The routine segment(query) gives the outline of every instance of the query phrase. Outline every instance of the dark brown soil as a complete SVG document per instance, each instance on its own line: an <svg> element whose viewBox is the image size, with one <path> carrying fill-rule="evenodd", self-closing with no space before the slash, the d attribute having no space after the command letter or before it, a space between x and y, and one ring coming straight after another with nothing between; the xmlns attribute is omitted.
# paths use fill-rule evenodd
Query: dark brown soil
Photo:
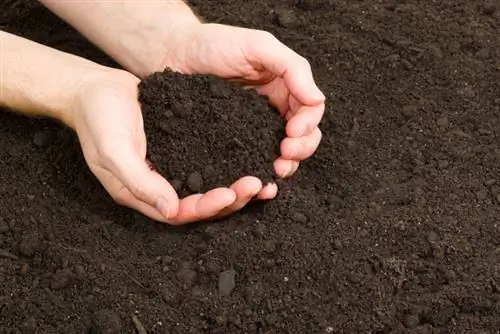
<svg viewBox="0 0 500 334"><path fill-rule="evenodd" d="M226 187L242 177L249 175L257 177L265 184L274 181L273 161L279 157L280 142L285 136L284 123L277 110L269 105L266 98L253 90L246 90L234 83L228 83L218 78L210 76L188 76L170 72L153 74L143 80L139 86L139 98L145 118L145 129L148 139L150 160L158 171L174 184L181 196L193 193L204 192L217 187Z"/></svg>
<svg viewBox="0 0 500 334"><path fill-rule="evenodd" d="M330 1L270 1L193 1L197 10L206 20L266 29L310 60L317 82L329 100L321 128L325 138L316 155L301 166L296 176L281 186L279 197L265 205L252 206L222 222L171 229L114 204L86 167L73 134L52 122L0 113L0 201L0 314L3 333L83 333L89 329L115 328L115 332L134 333L139 322L153 333L278 333L496 333L500 327L500 21L500 10L496 1ZM5 29L61 49L112 65L110 60L43 8L32 6L9 7L14 1L3 1L0 10L0 23ZM149 136L162 135L158 130L151 130Z"/></svg>

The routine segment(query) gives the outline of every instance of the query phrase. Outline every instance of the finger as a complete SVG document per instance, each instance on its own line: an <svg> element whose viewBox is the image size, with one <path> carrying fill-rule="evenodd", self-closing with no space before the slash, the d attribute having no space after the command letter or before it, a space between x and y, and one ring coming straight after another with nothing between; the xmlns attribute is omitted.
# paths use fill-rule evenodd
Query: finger
<svg viewBox="0 0 500 334"><path fill-rule="evenodd" d="M308 105L315 105L324 102L325 96L317 86L314 80L310 65L307 60L285 45L269 33L263 33L257 40L250 38L247 46L250 51L248 55L249 60L258 64L262 64L265 68L278 76L283 77L292 94L303 104Z"/></svg>
<svg viewBox="0 0 500 334"><path fill-rule="evenodd" d="M277 175L282 178L286 178L289 177L294 174L297 170L299 166L299 162L298 161L290 160L285 159L280 157L280 158L276 159L274 163L274 168Z"/></svg>
<svg viewBox="0 0 500 334"><path fill-rule="evenodd" d="M217 219L234 213L240 210L250 202L252 198L256 196L260 192L262 188L262 182L257 178L252 176L249 176L239 179L229 187L236 193L236 199L234 203L224 209L218 214L213 218Z"/></svg>
<svg viewBox="0 0 500 334"><path fill-rule="evenodd" d="M288 160L295 160L299 161L304 160L308 158L314 154L320 143L322 136L322 134L319 128L316 128L311 134L305 137L292 138L288 137L284 139L281 143L280 147L281 153L281 157Z"/></svg>
<svg viewBox="0 0 500 334"><path fill-rule="evenodd" d="M139 212L148 217L156 221L160 222L165 223L166 221L165 217L155 208L144 202L136 198L127 188L123 187L122 192L119 196L121 199L120 204L128 207Z"/></svg>
<svg viewBox="0 0 500 334"><path fill-rule="evenodd" d="M274 199L277 195L278 190L278 186L274 183L270 183L261 189L261 191L257 194L256 199L259 200L269 200Z"/></svg>
<svg viewBox="0 0 500 334"><path fill-rule="evenodd" d="M215 216L224 209L234 203L236 199L236 194L232 189L224 188L217 188L207 192L204 194L197 194L188 196L180 201L179 210L177 216L169 220L170 224L180 225L199 221L209 219Z"/></svg>
<svg viewBox="0 0 500 334"><path fill-rule="evenodd" d="M279 112L281 116L285 118L289 117L291 109L289 101L290 99L290 93L285 82L283 78L278 77L267 85L258 85L253 87L260 93L268 97L270 104L274 106Z"/></svg>
<svg viewBox="0 0 500 334"><path fill-rule="evenodd" d="M166 222L165 218L153 207L137 199L112 173L98 166L91 166L91 170L99 180L105 189L113 198L118 204L125 206L138 211L148 217L159 222Z"/></svg>
<svg viewBox="0 0 500 334"><path fill-rule="evenodd" d="M325 106L323 102L320 105L312 107L310 106L304 106L300 107L296 113L289 119L286 125L286 132L288 137L298 137L310 135L318 126L323 116Z"/></svg>
<svg viewBox="0 0 500 334"><path fill-rule="evenodd" d="M179 206L179 199L175 190L167 180L163 178L160 174L150 169L145 159L131 150L124 149L114 153L111 168L109 168L130 192L134 197L159 211L167 221L178 214Z"/></svg>

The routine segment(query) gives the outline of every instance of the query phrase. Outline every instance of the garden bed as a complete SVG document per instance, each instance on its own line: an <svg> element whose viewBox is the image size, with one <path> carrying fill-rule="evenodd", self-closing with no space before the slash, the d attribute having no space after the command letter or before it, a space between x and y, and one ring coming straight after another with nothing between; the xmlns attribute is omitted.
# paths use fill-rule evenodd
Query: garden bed
<svg viewBox="0 0 500 334"><path fill-rule="evenodd" d="M264 205L257 204L219 222L175 228L153 222L114 203L87 168L73 133L53 122L0 113L0 309L1 333L84 333L90 328L112 327L116 333L135 333L138 320L151 333L274 333L281 332L304 333L435 333L496 332L500 326L500 59L500 8L482 1L294 1L191 1L206 20L268 30L310 61L318 84L328 99L322 124L323 140L315 156L303 163L294 177L280 184L278 197ZM0 26L6 30L107 65L114 63L45 9L30 1L8 1L0 6ZM147 136L160 136L162 128L150 127ZM225 154L218 149L212 155Z"/></svg>

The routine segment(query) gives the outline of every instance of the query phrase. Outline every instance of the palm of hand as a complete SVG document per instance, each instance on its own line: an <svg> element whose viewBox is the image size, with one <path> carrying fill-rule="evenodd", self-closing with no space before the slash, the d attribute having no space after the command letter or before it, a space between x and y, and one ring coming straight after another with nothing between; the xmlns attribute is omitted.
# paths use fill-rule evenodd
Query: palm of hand
<svg viewBox="0 0 500 334"><path fill-rule="evenodd" d="M229 188L216 188L204 194L197 194L179 199L173 187L159 174L151 169L146 161L147 144L143 126L143 119L139 103L137 99L138 79L127 73L121 72L105 79L100 78L86 88L84 98L80 101L75 119L75 126L86 161L93 173L116 202L134 209L157 221L181 224L223 216L235 211L251 198L261 190L262 186L257 178L247 177L237 181ZM244 193L245 198L240 197Z"/></svg>

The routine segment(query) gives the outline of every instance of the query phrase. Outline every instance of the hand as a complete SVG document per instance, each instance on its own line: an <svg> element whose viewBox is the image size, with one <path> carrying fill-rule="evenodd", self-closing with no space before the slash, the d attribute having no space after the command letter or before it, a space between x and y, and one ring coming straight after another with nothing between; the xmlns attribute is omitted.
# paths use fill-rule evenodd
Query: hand
<svg viewBox="0 0 500 334"><path fill-rule="evenodd" d="M314 154L321 140L322 135L318 126L323 115L325 97L316 85L308 61L284 45L268 32L211 23L193 25L192 29L183 31L181 36L177 38L171 53L166 55L163 66L185 74L212 74L233 81L240 81L248 87L255 88L258 92L267 96L272 104L278 109L286 121L286 136L281 143L281 156L273 164L278 177L289 177L297 171L300 162ZM245 206L254 195L261 199L271 199L276 195L277 189L276 185L271 185L261 190L257 188L258 180L248 178L232 188L236 193L237 199L235 203L223 211L227 213L233 212Z"/></svg>
<svg viewBox="0 0 500 334"><path fill-rule="evenodd" d="M146 159L146 137L144 132L142 115L137 97L139 79L126 72L110 70L110 72L96 74L83 85L72 116L72 122L80 141L85 159L94 174L117 203L134 209L157 221L173 224L183 224L212 218L229 206L234 205L236 194L243 184L260 189L260 184L247 179L241 179L230 188L217 188L202 194L195 194L180 200L173 187L158 173L150 169Z"/></svg>

